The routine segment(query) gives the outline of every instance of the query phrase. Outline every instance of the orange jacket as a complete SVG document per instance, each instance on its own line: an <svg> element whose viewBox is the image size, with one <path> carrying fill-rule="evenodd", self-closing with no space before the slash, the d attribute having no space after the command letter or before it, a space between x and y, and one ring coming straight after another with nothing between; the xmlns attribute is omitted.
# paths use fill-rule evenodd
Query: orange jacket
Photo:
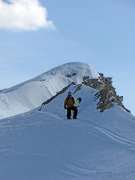
<svg viewBox="0 0 135 180"><path fill-rule="evenodd" d="M71 96L67 96L64 102L64 106L68 108L73 106L75 102L74 98Z"/></svg>

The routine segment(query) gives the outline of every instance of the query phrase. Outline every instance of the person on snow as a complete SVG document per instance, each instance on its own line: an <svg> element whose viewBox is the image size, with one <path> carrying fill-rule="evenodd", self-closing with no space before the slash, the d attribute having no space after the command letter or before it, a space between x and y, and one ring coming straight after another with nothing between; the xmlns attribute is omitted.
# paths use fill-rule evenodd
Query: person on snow
<svg viewBox="0 0 135 180"><path fill-rule="evenodd" d="M67 109L67 119L71 119L71 110L75 111L74 112L73 117L73 119L77 119L77 115L78 111L76 107L74 105L75 101L73 97L72 96L71 92L68 92L68 94L64 102L64 108Z"/></svg>

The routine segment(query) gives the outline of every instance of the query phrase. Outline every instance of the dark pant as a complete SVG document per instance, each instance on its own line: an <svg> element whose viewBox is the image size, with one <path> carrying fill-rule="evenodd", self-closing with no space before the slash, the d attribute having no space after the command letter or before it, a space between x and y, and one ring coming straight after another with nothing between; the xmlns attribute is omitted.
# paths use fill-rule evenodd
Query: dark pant
<svg viewBox="0 0 135 180"><path fill-rule="evenodd" d="M72 106L72 107L67 108L67 118L70 119L71 115L71 110L73 110L74 111L73 118L76 118L77 117L78 109L76 107Z"/></svg>

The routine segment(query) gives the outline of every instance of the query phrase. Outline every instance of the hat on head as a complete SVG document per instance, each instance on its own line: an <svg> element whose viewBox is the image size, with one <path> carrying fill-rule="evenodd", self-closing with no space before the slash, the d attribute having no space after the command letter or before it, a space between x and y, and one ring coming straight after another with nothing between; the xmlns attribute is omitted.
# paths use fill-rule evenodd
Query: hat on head
<svg viewBox="0 0 135 180"><path fill-rule="evenodd" d="M71 92L68 92L68 95L71 95Z"/></svg>

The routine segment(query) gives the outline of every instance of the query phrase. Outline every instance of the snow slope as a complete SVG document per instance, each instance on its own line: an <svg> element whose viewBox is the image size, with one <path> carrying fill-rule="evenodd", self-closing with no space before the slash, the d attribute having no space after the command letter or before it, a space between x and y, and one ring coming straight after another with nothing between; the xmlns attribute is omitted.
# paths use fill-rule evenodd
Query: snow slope
<svg viewBox="0 0 135 180"><path fill-rule="evenodd" d="M72 82L79 84L82 82L82 77L87 76L91 78L98 78L99 74L88 65L84 63L78 62L74 62L72 63L68 63L55 68L37 77L26 82L20 84L16 86L6 89L0 91L0 100L1 98L0 105L0 119L15 115L21 113L26 112L35 108L39 106L45 101L54 95ZM75 73L76 75L71 77L71 78L66 77L67 75L71 75Z"/></svg>
<svg viewBox="0 0 135 180"><path fill-rule="evenodd" d="M26 113L12 117L4 119L0 121L0 179L5 180L64 180L135 180L135 117L125 111L121 108L115 105L101 114L96 108L97 102L94 101L94 94L97 92L89 87L83 86L80 91L78 91L73 95L75 98L82 97L82 101L79 108L78 120L66 120L66 111L63 107L63 103L68 91L74 92L74 86L71 86L66 92L58 96L48 104L42 107L42 111L38 111L38 108Z"/></svg>

